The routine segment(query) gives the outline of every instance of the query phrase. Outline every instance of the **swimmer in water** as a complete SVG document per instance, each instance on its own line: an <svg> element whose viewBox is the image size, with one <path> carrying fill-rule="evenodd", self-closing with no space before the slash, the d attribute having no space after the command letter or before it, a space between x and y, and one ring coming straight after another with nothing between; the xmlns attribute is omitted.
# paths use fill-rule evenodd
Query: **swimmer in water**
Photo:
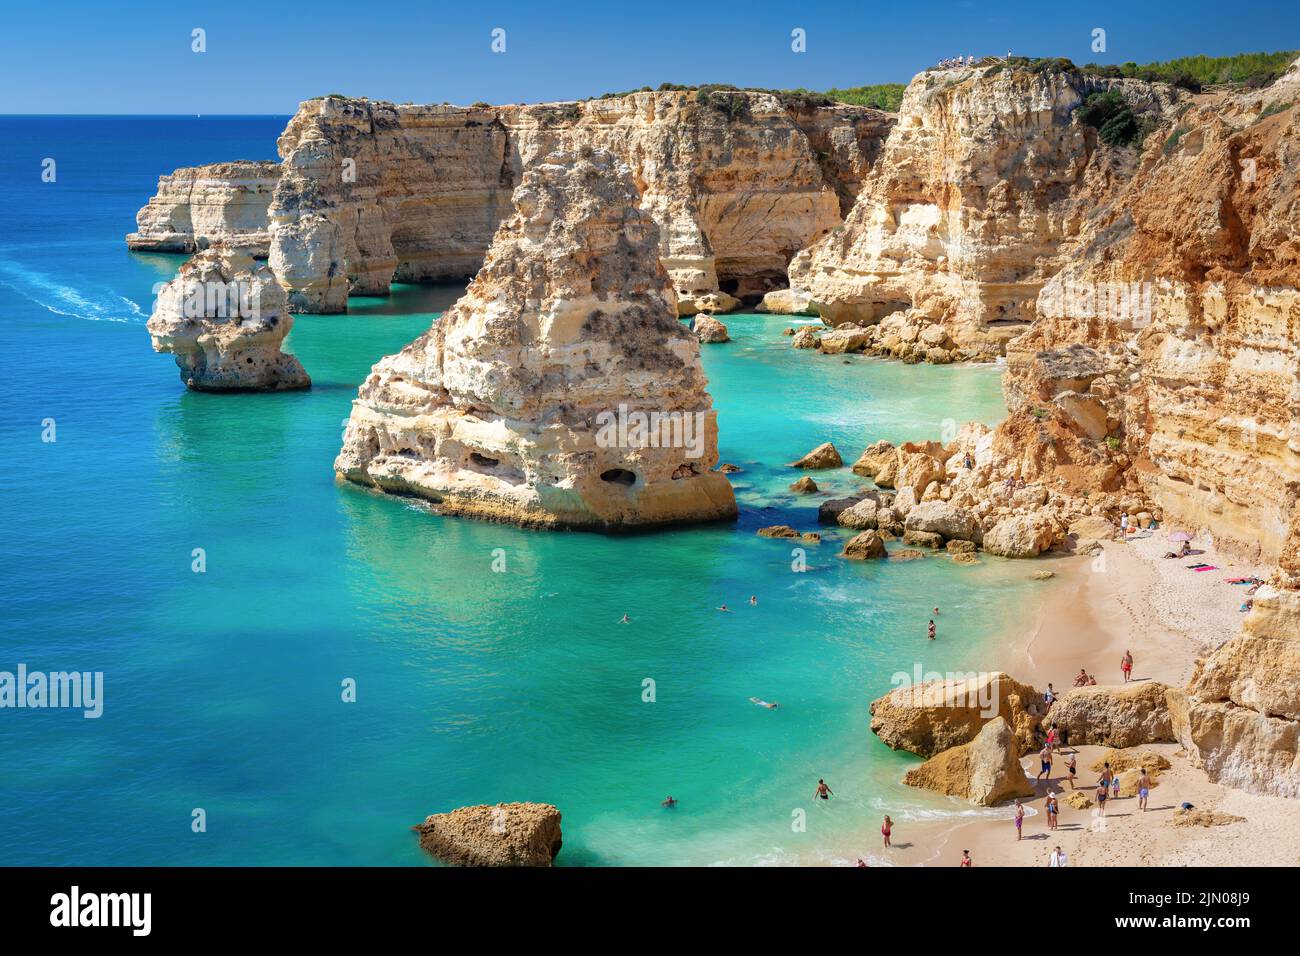
<svg viewBox="0 0 1300 956"><path fill-rule="evenodd" d="M829 787L825 784L824 779L820 779L814 794L815 799L828 800L833 794Z"/></svg>
<svg viewBox="0 0 1300 956"><path fill-rule="evenodd" d="M749 602L751 606L756 606L758 602L756 596L751 595Z"/></svg>
<svg viewBox="0 0 1300 956"><path fill-rule="evenodd" d="M931 619L928 625L928 636L930 640L936 639L936 626L933 620Z"/></svg>
<svg viewBox="0 0 1300 956"><path fill-rule="evenodd" d="M627 624L631 623L629 616L625 613L622 617L619 623L623 624Z"/></svg>
<svg viewBox="0 0 1300 956"><path fill-rule="evenodd" d="M754 697L750 697L749 700L756 705L769 709L774 709L778 707L780 703L774 702L770 702Z"/></svg>
<svg viewBox="0 0 1300 956"><path fill-rule="evenodd" d="M667 808L675 808L679 802L675 799L670 794L665 800L661 802L661 806Z"/></svg>
<svg viewBox="0 0 1300 956"><path fill-rule="evenodd" d="M729 613L732 611L724 603L715 610Z"/></svg>

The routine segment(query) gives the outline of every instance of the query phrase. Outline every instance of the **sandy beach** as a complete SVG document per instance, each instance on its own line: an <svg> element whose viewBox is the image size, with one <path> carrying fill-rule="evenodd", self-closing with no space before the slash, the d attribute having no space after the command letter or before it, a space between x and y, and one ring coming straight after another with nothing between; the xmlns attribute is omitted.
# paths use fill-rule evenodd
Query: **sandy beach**
<svg viewBox="0 0 1300 956"><path fill-rule="evenodd" d="M882 851L880 836L872 831L862 838L872 864L957 866L966 848L977 866L1046 866L1053 848L1060 845L1072 865L1209 866L1300 864L1300 823L1291 800L1244 793L1211 783L1202 771L1192 766L1176 743L1142 747L1169 760L1171 767L1160 772L1144 813L1134 796L1109 801L1104 824L1093 807L1075 809L1063 801L1070 792L1064 755L1057 758L1047 782L1036 784L1036 796L1023 801L1030 812L1017 842L1010 805L992 809L965 821L895 825L892 851ZM1187 682L1198 655L1232 637L1240 627L1246 587L1227 583L1228 578L1267 574L1267 569L1223 557L1205 542L1193 545L1203 552L1179 561L1160 557L1171 548L1164 529L1105 544L1102 556L1068 556L1025 564L1027 574L1050 568L1057 576L1043 585L1053 589L1031 626L1008 643L989 665L1043 690L1050 681L1059 693L1070 689L1081 666L1103 685L1121 682L1120 660L1127 649L1135 656L1134 679L1181 685ZM1208 827L1174 825L1174 811L1185 801L1202 810L1243 818L1240 822ZM1092 797L1099 775L1091 768L1103 758L1106 747L1077 747L1078 788ZM1057 830L1049 830L1043 806L1049 790L1057 792L1060 812ZM1186 567L1199 559L1218 569L1199 573ZM1022 767L1038 763L1036 754L1021 758ZM970 807L954 798L954 809Z"/></svg>

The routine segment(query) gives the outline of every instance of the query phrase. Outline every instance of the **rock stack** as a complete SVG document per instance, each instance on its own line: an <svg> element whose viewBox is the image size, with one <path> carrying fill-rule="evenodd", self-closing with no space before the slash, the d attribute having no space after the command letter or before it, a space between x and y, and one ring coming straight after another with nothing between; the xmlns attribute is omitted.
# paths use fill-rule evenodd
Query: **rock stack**
<svg viewBox="0 0 1300 956"><path fill-rule="evenodd" d="M442 511L532 526L617 530L671 523L727 519L738 513L728 479L711 470L717 463L717 422L701 367L697 338L675 317L671 286L657 256L658 228L641 208L628 168L605 151L553 154L530 168L513 197L516 213L499 228L481 271L461 298L427 334L375 366L356 400L335 470L349 480L391 492L425 497Z"/></svg>

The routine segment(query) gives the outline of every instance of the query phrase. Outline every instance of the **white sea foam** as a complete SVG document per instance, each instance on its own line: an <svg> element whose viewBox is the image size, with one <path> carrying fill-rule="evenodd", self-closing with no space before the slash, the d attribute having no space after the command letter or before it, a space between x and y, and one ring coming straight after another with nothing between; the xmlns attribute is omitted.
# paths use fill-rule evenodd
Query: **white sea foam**
<svg viewBox="0 0 1300 956"><path fill-rule="evenodd" d="M135 302L110 289L79 289L59 282L49 276L8 261L0 261L0 284L54 314L91 321L106 321L126 323L145 321L149 316Z"/></svg>

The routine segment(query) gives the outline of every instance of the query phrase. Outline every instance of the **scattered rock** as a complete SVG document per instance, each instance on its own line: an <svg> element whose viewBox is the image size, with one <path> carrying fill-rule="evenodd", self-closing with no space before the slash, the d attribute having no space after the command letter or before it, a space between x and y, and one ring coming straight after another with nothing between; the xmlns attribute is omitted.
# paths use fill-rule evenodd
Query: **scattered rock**
<svg viewBox="0 0 1300 956"><path fill-rule="evenodd" d="M800 329L793 335L791 344L793 348L814 350L819 347L820 340L811 327L805 326Z"/></svg>
<svg viewBox="0 0 1300 956"><path fill-rule="evenodd" d="M903 779L904 784L964 798L977 806L990 806L1011 798L1034 796L1035 791L1019 763L1017 744L1007 720L999 716L987 722L972 741L947 749L906 773Z"/></svg>
<svg viewBox="0 0 1300 956"><path fill-rule="evenodd" d="M840 512L836 520L840 526L856 530L876 529L878 505L876 500L867 497L848 508Z"/></svg>
<svg viewBox="0 0 1300 956"><path fill-rule="evenodd" d="M969 540L954 539L946 541L945 548L949 554L974 554L976 547L974 542Z"/></svg>
<svg viewBox="0 0 1300 956"><path fill-rule="evenodd" d="M852 470L855 474L874 479L879 471L889 462L894 460L896 453L896 447L888 441L880 440L869 445L853 465Z"/></svg>
<svg viewBox="0 0 1300 956"><path fill-rule="evenodd" d="M904 530L935 533L948 540L955 539L973 541L979 536L979 525L973 515L947 502L939 500L922 501L909 511L904 522Z"/></svg>
<svg viewBox="0 0 1300 956"><path fill-rule="evenodd" d="M1010 558L1022 558L1035 557L1052 546L1053 532L1047 521L1036 515L1013 515L1002 520L984 535L983 546L988 553Z"/></svg>
<svg viewBox="0 0 1300 956"><path fill-rule="evenodd" d="M770 538L795 538L800 537L800 532L787 525L776 525L759 528L756 533L759 536Z"/></svg>
<svg viewBox="0 0 1300 956"><path fill-rule="evenodd" d="M816 305L807 291L802 289L782 289L766 293L756 311L775 314L816 316L818 313Z"/></svg>
<svg viewBox="0 0 1300 956"><path fill-rule="evenodd" d="M923 559L927 556L921 551L913 549L901 549L890 553L889 558L893 561L906 561Z"/></svg>
<svg viewBox="0 0 1300 956"><path fill-rule="evenodd" d="M414 828L424 849L444 862L460 866L510 867L515 866L550 867L562 846L561 815L557 808L549 804L527 803L510 803L493 806L472 806L430 816Z"/></svg>
<svg viewBox="0 0 1300 956"><path fill-rule="evenodd" d="M937 533L911 530L905 530L903 537L904 543L932 549L939 549L944 547L943 536Z"/></svg>
<svg viewBox="0 0 1300 956"><path fill-rule="evenodd" d="M1246 821L1246 818L1223 812L1193 808L1189 810L1180 808L1175 810L1171 820L1171 825L1178 827L1210 827L1225 826Z"/></svg>
<svg viewBox="0 0 1300 956"><path fill-rule="evenodd" d="M840 556L846 558L856 560L864 560L884 558L887 554L884 542L875 530L865 530L854 536L845 546Z"/></svg>
<svg viewBox="0 0 1300 956"><path fill-rule="evenodd" d="M811 477L805 476L797 480L789 486L789 490L802 494L810 494L815 493L820 489Z"/></svg>
<svg viewBox="0 0 1300 956"><path fill-rule="evenodd" d="M790 467L806 469L824 469L843 466L843 462L833 443L825 442L817 447L795 462L791 463Z"/></svg>
<svg viewBox="0 0 1300 956"><path fill-rule="evenodd" d="M807 543L816 544L820 544L822 537L820 533L816 532L805 532L800 535L801 540Z"/></svg>
<svg viewBox="0 0 1300 956"><path fill-rule="evenodd" d="M1082 790L1065 791L1061 796L1061 800L1068 806L1080 810L1090 809L1093 805L1093 800L1089 797L1087 792Z"/></svg>
<svg viewBox="0 0 1300 956"><path fill-rule="evenodd" d="M951 560L955 563L966 565L973 565L978 563L978 558L976 554L972 552L956 552L951 555Z"/></svg>
<svg viewBox="0 0 1300 956"><path fill-rule="evenodd" d="M1172 765L1169 759L1160 754L1141 748L1131 748L1120 750L1110 749L1092 764L1092 770L1101 773L1105 763L1109 762L1111 769L1117 773L1127 770L1145 768L1152 773L1169 769Z"/></svg>
<svg viewBox="0 0 1300 956"><path fill-rule="evenodd" d="M1040 581L1052 579L1056 576L1054 571L1048 570L1040 570L1031 575L1031 579Z"/></svg>
<svg viewBox="0 0 1300 956"><path fill-rule="evenodd" d="M724 343L730 341L728 329L724 323L710 315L703 313L698 313L692 321L691 328L701 343Z"/></svg>
<svg viewBox="0 0 1300 956"><path fill-rule="evenodd" d="M837 523L839 516L846 510L863 500L864 494L840 498L828 499L820 504L818 512L818 519L820 523Z"/></svg>
<svg viewBox="0 0 1300 956"><path fill-rule="evenodd" d="M732 474L741 473L745 470L739 466L729 463L723 463L718 467L718 471L724 474Z"/></svg>

